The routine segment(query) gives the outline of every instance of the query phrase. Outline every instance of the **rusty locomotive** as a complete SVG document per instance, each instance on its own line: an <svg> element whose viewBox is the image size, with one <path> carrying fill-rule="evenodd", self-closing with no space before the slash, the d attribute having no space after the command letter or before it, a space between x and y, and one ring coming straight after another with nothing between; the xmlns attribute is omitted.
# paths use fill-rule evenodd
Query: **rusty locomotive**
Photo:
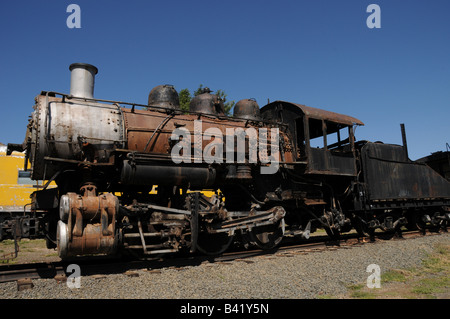
<svg viewBox="0 0 450 319"><path fill-rule="evenodd" d="M233 243L270 249L276 247L285 236L308 238L317 228L323 228L333 239L353 228L363 235L371 235L377 227L387 231L398 231L403 226L409 228L446 227L450 219L450 183L425 164L413 162L408 157L405 146L355 140L355 128L364 124L356 118L285 101L275 101L260 108L254 99L243 99L236 104L233 116L225 116L222 101L208 90L192 99L188 113L180 109L177 91L170 85L159 85L150 92L147 105L98 99L93 96L96 67L88 64L75 63L70 65L71 77L70 94L43 91L37 97L24 142L20 144L8 144L8 152L15 150L26 151L25 170L30 171L32 179L47 181L32 196L32 211L39 216L41 231L45 234L48 247L57 248L60 258L87 255L129 253L140 258L175 252L199 252L205 254L220 254ZM56 182L57 188L46 187L52 182Z"/></svg>

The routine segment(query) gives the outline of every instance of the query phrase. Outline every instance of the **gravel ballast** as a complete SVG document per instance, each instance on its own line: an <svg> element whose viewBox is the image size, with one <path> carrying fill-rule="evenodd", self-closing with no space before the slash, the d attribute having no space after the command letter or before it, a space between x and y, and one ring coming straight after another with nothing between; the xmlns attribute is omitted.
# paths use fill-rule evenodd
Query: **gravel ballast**
<svg viewBox="0 0 450 319"><path fill-rule="evenodd" d="M364 284L371 273L366 272L367 266L374 264L378 265L382 273L394 269L402 269L420 266L423 259L432 251L436 244L450 244L450 236L447 232L439 235L426 236L413 239L380 241L346 249L329 250L301 255L292 254L284 256L276 255L255 257L240 261L225 263L203 263L197 266L190 266L180 269L164 268L157 271L145 270L136 270L132 272L138 275L119 274L99 276L81 276L80 281L80 288L69 288L65 282L59 283L54 279L33 279L33 289L18 291L16 282L0 283L0 299L67 299L186 299L237 299L309 299L324 296L339 298L345 294L349 285Z"/></svg>

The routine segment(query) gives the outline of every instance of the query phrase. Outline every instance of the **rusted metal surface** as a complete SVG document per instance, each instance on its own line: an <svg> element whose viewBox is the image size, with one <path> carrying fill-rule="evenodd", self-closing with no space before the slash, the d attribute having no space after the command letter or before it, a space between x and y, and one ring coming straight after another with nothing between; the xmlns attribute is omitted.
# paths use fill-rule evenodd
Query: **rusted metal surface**
<svg viewBox="0 0 450 319"><path fill-rule="evenodd" d="M230 221L225 221L216 225L214 225L210 231L211 233L215 233L241 229L250 229L254 227L257 227L276 224L276 223L284 218L286 214L286 212L283 207L277 206L272 208L267 211L255 211L247 216L238 218Z"/></svg>
<svg viewBox="0 0 450 319"><path fill-rule="evenodd" d="M197 147L204 153L207 146L211 147L212 143L222 143L223 147L223 162L227 161L225 155L227 148L227 135L234 134L239 130L245 131L252 127L258 133L259 125L251 126L246 120L222 119L212 117L205 115L176 114L170 115L161 112L126 109L122 109L123 116L126 129L127 147L128 151L134 151L142 153L163 154L170 156L171 151L176 142L171 140L172 133L177 129L182 129L190 133L192 150L191 149L192 161L198 162L199 158L193 148ZM292 159L290 144L291 142L284 132L280 131L280 140L283 139L285 157L288 162ZM237 154L236 136L232 140L234 145L229 147ZM267 145L262 145L270 149L271 138L270 134L267 140ZM248 158L248 135L245 150ZM270 126L263 126L270 132ZM213 132L221 132L217 136Z"/></svg>
<svg viewBox="0 0 450 319"><path fill-rule="evenodd" d="M293 103L284 101L275 101L269 104L268 104L261 109L261 113L265 112L273 108L275 108L279 105L283 105L285 107L296 108L302 112L306 116L310 118L321 119L338 123L346 125L364 125L363 122L353 117L325 110L311 107L300 104Z"/></svg>
<svg viewBox="0 0 450 319"><path fill-rule="evenodd" d="M307 171L308 174L318 174L337 175L356 176L356 164L354 154L353 152L340 152L342 153L328 151L328 150L312 148L309 151Z"/></svg>
<svg viewBox="0 0 450 319"><path fill-rule="evenodd" d="M450 183L450 151L444 151L446 152L441 151L433 153L430 155L416 160L416 162L421 163L425 163L443 177L447 179Z"/></svg>
<svg viewBox="0 0 450 319"><path fill-rule="evenodd" d="M450 201L450 184L427 166L409 161L406 150L400 146L355 141L354 127L365 124L354 117L284 101L269 103L260 110L256 101L249 99L239 101L234 110L234 117L225 117L223 101L207 89L192 100L188 114L179 110L176 91L170 86L157 86L149 95L149 106L90 98L92 81L88 81L78 97L46 91L37 97L35 110L29 123L25 142L21 145L10 144L10 149L26 149L31 165L33 179L49 179L58 185L58 190L41 189L33 195L33 209L46 212L43 228L48 229L48 240L56 246L62 258L90 254L114 254L119 246L128 252L146 255L176 252L182 250L217 254L223 252L235 239L246 245L256 245L268 249L277 246L287 231L306 238L318 228L324 228L333 239L354 227L358 232L365 234L376 228L397 230L409 217L443 227L449 222L448 208ZM408 200L410 206L393 206L395 202ZM215 195L198 195L205 187ZM234 237L234 230L242 232L239 239ZM389 204L375 207L381 200ZM410 207L421 210L406 212ZM380 216L388 210L390 216ZM123 104L132 106L124 109Z"/></svg>
<svg viewBox="0 0 450 319"><path fill-rule="evenodd" d="M246 130L252 127L244 120L218 118L206 115L185 115L178 113L169 114L165 111L150 111L121 108L117 105L111 105L88 100L70 99L66 97L59 98L48 92L44 95L40 95L36 98L37 102L30 122L26 140L27 155L30 159L33 179L48 179L55 175L64 165L79 162L86 160L94 164L107 164L112 161L111 154L115 149L126 149L139 152L158 154L169 154L174 144L170 137L175 129L180 128L188 130L193 138L192 143L194 148L196 129L194 121L202 120L200 141L202 150L212 141L225 144L227 129L241 129ZM282 136L286 150L290 153L292 149L289 138ZM223 140L211 133L212 130L220 130ZM286 154L286 158L292 158L291 154ZM252 126L258 130L259 126ZM198 96L210 94L206 93Z"/></svg>
<svg viewBox="0 0 450 319"><path fill-rule="evenodd" d="M61 198L60 213L60 219L58 229L58 252L61 258L77 255L111 253L115 251L117 247L116 218L119 207L119 203L117 197L109 193L104 194L97 196L95 186L91 185L84 185L81 190L82 195L74 193L68 193Z"/></svg>
<svg viewBox="0 0 450 319"><path fill-rule="evenodd" d="M353 117L289 102L280 101L276 101L264 106L261 110L261 114L265 120L280 121L288 124L290 137L291 136L293 152L296 156L296 162L301 163L305 163L305 173L311 174L351 176L356 176L356 165L354 149L354 144L353 125L365 125L360 121ZM340 140L336 143L330 145L327 141L328 134L337 133ZM320 139L323 147L312 147L311 140L315 138ZM340 130L348 130L348 139L340 139Z"/></svg>
<svg viewBox="0 0 450 319"><path fill-rule="evenodd" d="M96 162L109 162L109 152L115 148L124 146L121 113L117 106L92 102L85 102L81 100L71 100L44 95L40 95L36 98L37 102L29 124L29 130L27 136L27 154L30 159L32 170L32 180L49 179L56 173L59 167L52 165L46 165L45 157L52 157L62 159L83 161L87 156L89 161Z"/></svg>
<svg viewBox="0 0 450 319"><path fill-rule="evenodd" d="M300 109L306 116L310 118L321 119L329 121L346 125L364 125L363 122L353 117L325 110L311 107L299 104L291 103Z"/></svg>
<svg viewBox="0 0 450 319"><path fill-rule="evenodd" d="M370 200L390 200L435 199L450 198L450 183L429 167L425 165L410 161L406 156L402 146L376 143L368 143L361 149L364 168L365 180L368 190Z"/></svg>
<svg viewBox="0 0 450 319"><path fill-rule="evenodd" d="M179 110L180 108L179 97L177 92L172 85L159 85L151 90L148 97L148 103L149 107L155 106L170 109Z"/></svg>
<svg viewBox="0 0 450 319"><path fill-rule="evenodd" d="M53 265L49 263L41 263L37 264L11 264L7 267L11 269L5 270L3 266L0 270L0 283L7 282L22 280L26 278L32 279L43 278L52 278L57 273L64 273L63 267L53 267Z"/></svg>
<svg viewBox="0 0 450 319"><path fill-rule="evenodd" d="M216 95L210 93L211 91L207 88L205 88L202 94L197 95L191 100L190 105L190 111L195 112L200 112L206 114L224 116L225 114L224 105L222 100Z"/></svg>
<svg viewBox="0 0 450 319"><path fill-rule="evenodd" d="M252 99L244 99L239 101L238 101L234 107L233 112L233 117L243 119L249 120L253 120L257 121L261 120L260 111L259 105L257 104L256 100Z"/></svg>

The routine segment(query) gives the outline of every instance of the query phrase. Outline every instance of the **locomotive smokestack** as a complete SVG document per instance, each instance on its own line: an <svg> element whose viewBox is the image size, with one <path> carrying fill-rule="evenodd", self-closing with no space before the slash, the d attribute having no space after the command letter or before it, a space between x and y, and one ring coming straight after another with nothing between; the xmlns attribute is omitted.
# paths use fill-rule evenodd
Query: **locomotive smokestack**
<svg viewBox="0 0 450 319"><path fill-rule="evenodd" d="M402 141L405 155L407 159L409 158L407 144L406 134L405 130L405 126L403 123L399 125L401 126Z"/></svg>
<svg viewBox="0 0 450 319"><path fill-rule="evenodd" d="M98 69L94 66L89 64L83 63L74 63L70 65L69 70L71 71L71 75L70 94L76 97L85 98L93 98L95 76L98 72Z"/></svg>

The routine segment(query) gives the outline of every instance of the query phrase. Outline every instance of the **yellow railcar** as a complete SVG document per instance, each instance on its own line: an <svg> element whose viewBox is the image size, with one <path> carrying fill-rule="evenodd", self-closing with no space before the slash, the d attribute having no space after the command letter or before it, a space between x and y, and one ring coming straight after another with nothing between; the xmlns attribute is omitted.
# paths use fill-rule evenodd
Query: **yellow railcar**
<svg viewBox="0 0 450 319"><path fill-rule="evenodd" d="M10 156L6 156L6 146L0 146L0 211L12 209L16 210L20 207L22 211L24 206L30 203L30 195L35 189L31 180L23 170L24 164L24 153L15 152Z"/></svg>
<svg viewBox="0 0 450 319"><path fill-rule="evenodd" d="M0 144L0 240L13 237L15 232L20 237L38 237L38 222L31 214L30 204L31 202L30 196L36 189L37 183L31 180L28 173L23 170L25 158L24 154L20 152L13 152L10 156L6 156L6 146Z"/></svg>

